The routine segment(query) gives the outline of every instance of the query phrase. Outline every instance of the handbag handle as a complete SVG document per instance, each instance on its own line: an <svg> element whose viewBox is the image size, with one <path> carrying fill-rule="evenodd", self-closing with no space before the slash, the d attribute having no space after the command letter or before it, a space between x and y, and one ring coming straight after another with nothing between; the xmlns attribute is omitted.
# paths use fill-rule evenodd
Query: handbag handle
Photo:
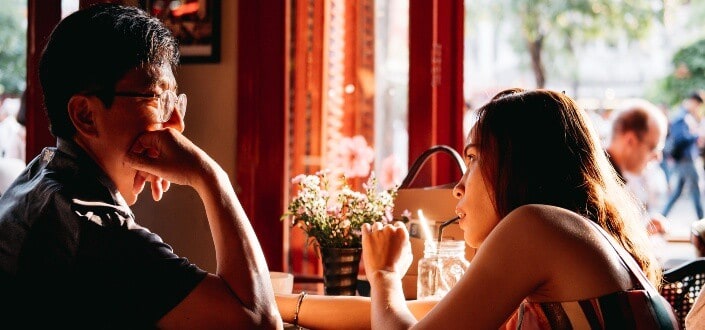
<svg viewBox="0 0 705 330"><path fill-rule="evenodd" d="M446 145L437 145L428 149L421 154L414 162L408 172L405 178L400 185L399 188L408 188L417 176L421 168L432 155L438 152L442 152L450 155L455 161L462 174L466 171L466 167L463 159L457 151L451 147Z"/></svg>

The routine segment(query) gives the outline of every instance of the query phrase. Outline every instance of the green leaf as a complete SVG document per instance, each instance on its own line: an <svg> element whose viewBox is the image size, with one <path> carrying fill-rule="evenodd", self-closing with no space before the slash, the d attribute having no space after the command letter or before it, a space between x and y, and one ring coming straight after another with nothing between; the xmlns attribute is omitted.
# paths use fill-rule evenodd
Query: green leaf
<svg viewBox="0 0 705 330"><path fill-rule="evenodd" d="M19 94L23 92L26 86L26 17L27 5L26 0L4 0L0 2L0 86L4 88L4 93L15 94Z"/></svg>

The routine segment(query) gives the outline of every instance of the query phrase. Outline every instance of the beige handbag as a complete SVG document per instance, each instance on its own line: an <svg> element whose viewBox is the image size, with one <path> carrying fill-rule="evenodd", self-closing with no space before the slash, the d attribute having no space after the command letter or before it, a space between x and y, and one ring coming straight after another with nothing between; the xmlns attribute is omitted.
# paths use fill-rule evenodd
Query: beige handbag
<svg viewBox="0 0 705 330"><path fill-rule="evenodd" d="M425 238L437 239L438 226L445 221L456 217L455 208L457 200L452 193L455 182L439 186L427 187L411 187L421 168L432 155L439 153L445 153L451 156L457 165L462 175L466 168L461 156L451 147L444 145L437 145L425 151L413 163L405 179L401 184L395 199L394 218L399 220L405 210L411 213L407 226L409 232L412 251L414 257L412 264L402 280L404 292L406 299L416 299L417 290L418 259L423 258ZM443 228L443 240L463 240L463 232L456 223ZM420 217L419 209L428 224L429 234L425 234ZM469 262L476 251L466 246L466 258Z"/></svg>

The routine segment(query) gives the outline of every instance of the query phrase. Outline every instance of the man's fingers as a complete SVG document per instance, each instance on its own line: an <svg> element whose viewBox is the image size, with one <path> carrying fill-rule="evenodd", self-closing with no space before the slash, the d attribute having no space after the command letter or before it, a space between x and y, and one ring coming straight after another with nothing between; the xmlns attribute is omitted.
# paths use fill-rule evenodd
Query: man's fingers
<svg viewBox="0 0 705 330"><path fill-rule="evenodd" d="M152 191L152 195L154 200L157 201L161 200L162 196L163 196L162 183L161 181L163 180L162 178L158 178L154 181L150 181L150 186Z"/></svg>
<svg viewBox="0 0 705 330"><path fill-rule="evenodd" d="M169 190L170 186L170 181L165 179L162 179L162 188L163 192L167 192Z"/></svg>

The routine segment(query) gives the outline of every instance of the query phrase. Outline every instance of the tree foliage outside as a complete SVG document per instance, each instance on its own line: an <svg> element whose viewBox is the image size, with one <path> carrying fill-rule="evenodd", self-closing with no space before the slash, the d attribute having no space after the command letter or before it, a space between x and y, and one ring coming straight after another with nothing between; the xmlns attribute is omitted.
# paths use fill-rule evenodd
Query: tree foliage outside
<svg viewBox="0 0 705 330"><path fill-rule="evenodd" d="M649 98L656 102L672 105L676 105L694 91L705 89L705 38L682 48L675 53L672 59L673 69L673 73L658 81L649 93Z"/></svg>
<svg viewBox="0 0 705 330"><path fill-rule="evenodd" d="M18 95L22 93L26 86L26 12L27 5L25 0L2 0L0 3L0 95L5 94Z"/></svg>
<svg viewBox="0 0 705 330"><path fill-rule="evenodd" d="M690 14L688 20L688 27L696 29L701 29L705 28L705 1L699 0L677 0L675 4L678 5L687 3L690 7Z"/></svg>
<svg viewBox="0 0 705 330"><path fill-rule="evenodd" d="M647 97L653 101L671 106L675 106L693 92L705 89L705 39L701 39L683 47L676 52L671 59L672 71L669 75L657 81L651 86L647 92ZM696 31L705 29L705 1L699 1L677 0L675 4L678 5L688 3L690 12L687 22L687 27Z"/></svg>
<svg viewBox="0 0 705 330"><path fill-rule="evenodd" d="M616 45L620 40L640 40L649 34L654 23L659 21L663 12L663 2L659 0L567 0L563 1L547 0L496 0L488 4L481 1L470 1L468 11L470 15L481 15L487 12L503 12L502 21L515 24L517 52L528 53L537 88L545 87L548 78L546 72L546 63L556 62L560 56L564 59L575 59L575 51L579 46L595 40L603 40L610 44Z"/></svg>

